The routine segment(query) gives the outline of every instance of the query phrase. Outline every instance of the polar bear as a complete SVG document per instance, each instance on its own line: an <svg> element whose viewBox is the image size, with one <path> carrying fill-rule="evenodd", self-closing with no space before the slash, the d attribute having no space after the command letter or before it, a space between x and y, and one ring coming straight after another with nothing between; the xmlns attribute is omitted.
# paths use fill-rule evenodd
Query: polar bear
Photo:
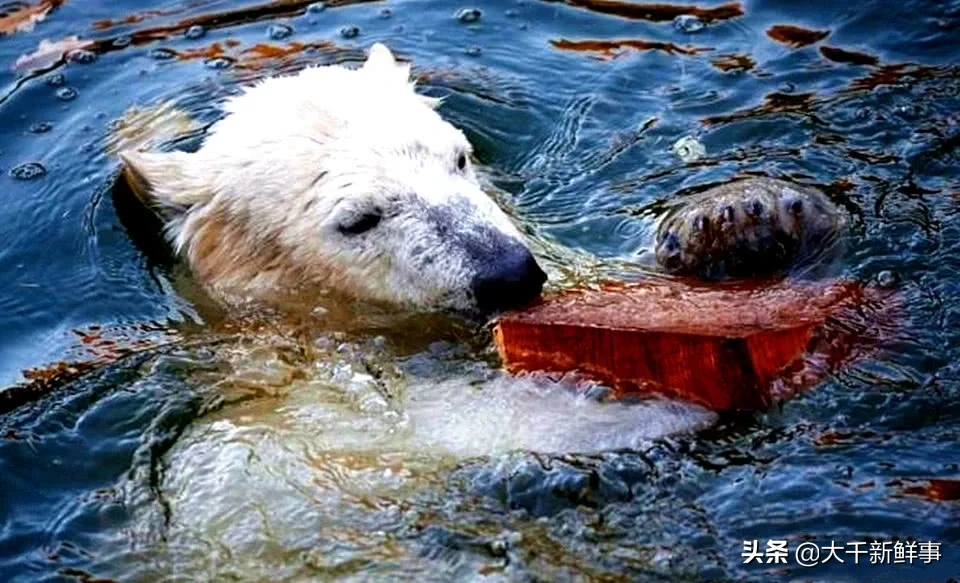
<svg viewBox="0 0 960 583"><path fill-rule="evenodd" d="M198 152L120 152L125 175L134 192L163 218L166 236L202 283L219 290L264 298L279 290L319 288L408 308L490 314L524 304L538 297L547 278L514 223L481 189L470 160L471 146L464 134L435 112L437 101L415 93L408 64L400 64L386 46L376 43L362 67L325 66L309 68L293 75L266 79L226 102L226 116L213 125Z"/></svg>

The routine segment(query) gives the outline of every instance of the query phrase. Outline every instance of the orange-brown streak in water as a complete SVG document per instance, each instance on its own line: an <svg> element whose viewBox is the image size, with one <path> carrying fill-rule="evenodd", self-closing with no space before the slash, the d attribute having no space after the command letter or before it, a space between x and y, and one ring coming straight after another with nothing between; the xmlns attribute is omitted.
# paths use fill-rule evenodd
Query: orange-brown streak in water
<svg viewBox="0 0 960 583"><path fill-rule="evenodd" d="M815 93L800 93L792 94L776 92L765 95L763 104L750 108L737 111L730 114L705 118L702 122L707 125L717 125L740 119L749 118L778 113L800 113L811 114Z"/></svg>
<svg viewBox="0 0 960 583"><path fill-rule="evenodd" d="M745 13L742 4L735 2L711 8L702 8L697 6L666 4L649 4L626 2L615 0L540 0L545 2L554 3L561 2L570 6L586 9L594 12L611 15L633 20L644 20L654 22L670 21L681 15L692 15L706 22L726 20L741 16Z"/></svg>
<svg viewBox="0 0 960 583"><path fill-rule="evenodd" d="M953 65L943 66L930 66L905 63L878 66L865 76L854 80L845 88L834 94L819 97L812 93L789 94L776 92L766 95L763 104L735 111L728 114L703 118L700 123L710 126L720 125L741 120L779 114L795 114L804 115L824 126L828 125L816 116L817 111L835 102L846 99L852 94L871 91L882 86L905 86L932 79L960 79L960 66Z"/></svg>
<svg viewBox="0 0 960 583"><path fill-rule="evenodd" d="M95 30L107 30L116 26L138 24L143 21L155 17L173 15L183 10L147 10L141 13L131 14L119 19L113 20L108 19L95 21L92 26Z"/></svg>
<svg viewBox="0 0 960 583"><path fill-rule="evenodd" d="M925 480L910 480L903 482L900 480L893 480L887 483L887 486L898 486L902 487L901 492L904 495L921 497L929 500L938 502L949 501L960 501L960 480L947 478L934 478Z"/></svg>
<svg viewBox="0 0 960 583"><path fill-rule="evenodd" d="M169 25L158 26L144 29L134 32L131 36L132 44L139 44L150 41L164 39L183 32L192 26L201 26L207 29L215 29L222 28L280 17L291 16L303 13L308 5L312 4L316 0L278 0L269 3L245 7L234 10L190 17ZM381 0L330 0L326 5L331 8L364 3L378 2Z"/></svg>
<svg viewBox="0 0 960 583"><path fill-rule="evenodd" d="M549 41L551 45L562 50L597 53L605 58L615 58L620 50L629 48L640 51L661 51L671 54L693 55L713 49L704 47L680 46L667 42L649 41L630 39L605 41L599 40L586 40L574 41L563 39Z"/></svg>
<svg viewBox="0 0 960 583"><path fill-rule="evenodd" d="M222 43L217 42L207 46L181 51L170 51L179 60L186 61L200 59L204 60L218 58L229 59L237 69L259 69L269 64L273 65L278 61L282 62L309 49L332 50L337 47L334 43L327 41L312 43L293 42L284 46L273 45L265 43L259 43L243 50L235 50L241 45L238 41L230 39Z"/></svg>
<svg viewBox="0 0 960 583"><path fill-rule="evenodd" d="M864 53L828 46L821 46L819 50L822 56L827 59L834 62L845 64L872 66L879 64L879 58L875 56Z"/></svg>
<svg viewBox="0 0 960 583"><path fill-rule="evenodd" d="M957 77L960 73L960 67L955 66L937 67L901 63L881 66L864 77L852 81L846 92L872 91L878 87L885 86L912 84L922 80L927 80L938 76Z"/></svg>
<svg viewBox="0 0 960 583"><path fill-rule="evenodd" d="M792 47L797 48L814 44L827 37L831 31L822 31L806 29L791 25L776 25L767 30L767 35L774 40Z"/></svg>
<svg viewBox="0 0 960 583"><path fill-rule="evenodd" d="M131 326L122 326L106 328L95 325L83 330L73 330L74 334L78 337L79 345L73 348L64 360L40 367L28 369L22 372L25 382L0 389L0 414L14 409L28 402L42 397L51 391L97 369L139 352L167 345L180 339L180 333L158 322L144 322Z"/></svg>
<svg viewBox="0 0 960 583"><path fill-rule="evenodd" d="M42 0L35 4L18 4L16 3L5 12L0 12L0 36L12 34L21 30L29 30L36 23L42 20L53 10L63 4L67 0Z"/></svg>

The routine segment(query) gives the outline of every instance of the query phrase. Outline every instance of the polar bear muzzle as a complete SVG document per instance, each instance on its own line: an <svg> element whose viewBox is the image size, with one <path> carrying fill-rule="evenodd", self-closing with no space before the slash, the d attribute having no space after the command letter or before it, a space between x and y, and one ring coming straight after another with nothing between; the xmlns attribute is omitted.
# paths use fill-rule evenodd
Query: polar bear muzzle
<svg viewBox="0 0 960 583"><path fill-rule="evenodd" d="M540 295L547 276L538 264L531 252L519 242L514 242L493 262L488 263L481 268L473 280L471 286L478 309L485 313L493 313L521 306L530 302Z"/></svg>

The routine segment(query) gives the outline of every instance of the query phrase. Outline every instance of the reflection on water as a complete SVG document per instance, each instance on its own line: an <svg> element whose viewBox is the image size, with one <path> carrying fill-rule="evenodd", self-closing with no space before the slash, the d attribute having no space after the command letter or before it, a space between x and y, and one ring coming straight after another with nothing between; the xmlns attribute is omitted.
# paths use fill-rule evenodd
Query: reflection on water
<svg viewBox="0 0 960 583"><path fill-rule="evenodd" d="M960 571L954 552L931 565L742 565L743 540L935 540L956 548L960 370L956 367L960 241L957 229L960 86L953 33L960 21L958 2L796 3L776 2L672 4L594 0L488 2L471 6L445 2L172 1L33 0L0 6L0 238L0 377L5 386L0 426L0 572L5 580L314 580L318 579L521 580L946 580ZM212 304L156 239L154 226L113 190L118 143L152 143L191 148L238 84L312 64L357 63L373 41L384 41L412 64L424 92L444 98L442 114L468 132L493 194L522 225L557 287L645 275L656 217L711 182L764 174L820 188L848 213L852 233L839 275L897 286L908 310L903 330L871 357L824 380L819 387L763 415L729 419L669 401L610 403L599 386L582 393L563 381L508 377L499 370L485 330L440 318L397 319L356 307L340 312L294 298L302 313L280 317ZM671 149L683 137L702 145L704 154L684 162Z"/></svg>

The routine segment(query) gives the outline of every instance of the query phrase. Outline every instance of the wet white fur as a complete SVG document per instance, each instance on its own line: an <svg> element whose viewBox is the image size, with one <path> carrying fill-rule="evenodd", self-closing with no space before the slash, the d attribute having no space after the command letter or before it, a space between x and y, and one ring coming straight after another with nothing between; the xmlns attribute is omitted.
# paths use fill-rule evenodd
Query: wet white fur
<svg viewBox="0 0 960 583"><path fill-rule="evenodd" d="M468 289L478 263L455 244L456 234L492 230L506 238L522 241L522 236L501 209L481 189L469 161L470 145L463 133L437 115L435 101L417 94L409 78L409 65L398 63L386 46L375 44L361 69L332 66L309 68L294 75L265 79L225 103L227 115L213 126L197 153L122 152L121 157L139 183L138 194L163 212L170 241L208 285L263 296L278 288L317 286L402 305L429 308L470 308L473 300ZM375 208L383 212L384 220L366 235L345 236L337 226ZM457 220L447 226L433 224L426 209L444 209ZM459 155L467 155L467 168L457 169Z"/></svg>

